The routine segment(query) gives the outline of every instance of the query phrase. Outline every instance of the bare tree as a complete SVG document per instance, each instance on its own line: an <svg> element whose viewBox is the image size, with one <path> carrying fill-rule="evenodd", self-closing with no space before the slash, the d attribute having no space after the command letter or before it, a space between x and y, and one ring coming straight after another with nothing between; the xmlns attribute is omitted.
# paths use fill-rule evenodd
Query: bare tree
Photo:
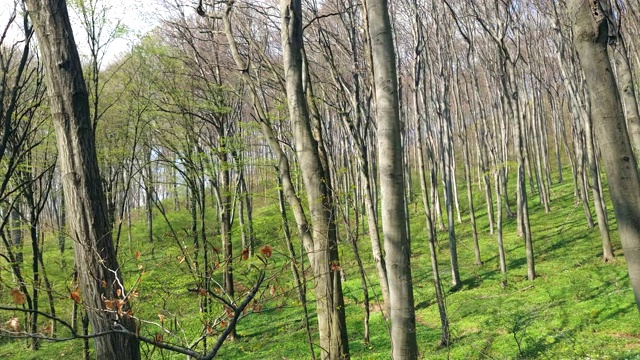
<svg viewBox="0 0 640 360"><path fill-rule="evenodd" d="M366 2L368 27L371 44L373 73L375 89L378 147L378 154L381 194L381 215L386 256L386 261L389 283L392 353L392 359L418 359L413 289L410 262L410 240L408 236L408 219L406 211L405 185L401 143L399 101L395 53L388 5L386 0L370 0Z"/></svg>
<svg viewBox="0 0 640 360"><path fill-rule="evenodd" d="M590 96L592 116L596 141L600 145L609 181L610 192L617 221L633 290L638 308L640 311L640 179L638 175L637 162L629 139L620 95L615 80L607 50L607 44L609 40L609 23L608 14L598 1L573 0L568 3L569 15L573 21L574 41L585 77Z"/></svg>
<svg viewBox="0 0 640 360"><path fill-rule="evenodd" d="M37 36L46 70L47 85L56 133L65 197L66 212L74 242L74 253L79 275L81 288L92 329L97 333L123 328L135 332L134 322L127 316L128 304L123 305L121 314L107 309L104 299L126 299L127 292L123 284L112 241L105 196L101 185L95 148L95 141L91 125L87 90L82 75L81 64L74 39L65 2L56 0L44 1L27 0L26 4ZM116 332L95 339L95 346L98 359L140 359L140 353L137 339Z"/></svg>

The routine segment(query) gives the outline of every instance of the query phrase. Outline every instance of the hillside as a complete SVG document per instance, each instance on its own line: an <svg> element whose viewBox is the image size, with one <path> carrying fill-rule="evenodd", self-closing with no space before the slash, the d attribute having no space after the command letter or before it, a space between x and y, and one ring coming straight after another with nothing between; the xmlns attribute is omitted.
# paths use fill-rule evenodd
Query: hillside
<svg viewBox="0 0 640 360"><path fill-rule="evenodd" d="M538 276L534 281L527 281L523 241L515 235L514 220L506 220L504 232L508 264L508 286L502 290L496 252L495 237L490 235L480 206L478 213L483 266L474 265L469 222L466 216L457 227L459 256L463 287L451 292L446 232L439 232L439 261L453 341L449 348L437 348L440 333L438 311L435 302L422 209L418 203L411 204L412 263L420 354L425 359L579 358L618 359L636 359L640 357L640 333L637 327L637 312L616 233L612 232L617 259L613 264L600 261L601 249L597 229L587 229L581 206L575 206L571 183L552 186L552 210L546 215L533 196L531 212ZM255 230L261 246L268 245L274 250L267 267L267 278L258 296L260 306L254 306L238 323L238 340L225 342L217 358L224 359L310 359L303 322L303 312L295 294L277 208L271 204L255 208ZM181 254L165 222L159 215L154 223L154 243L145 241L146 226L143 217L133 223L131 244L123 234L119 259L130 287L140 277L141 281L136 288L139 296L133 302L135 316L172 329L177 338L163 337L166 342L189 342L196 338L203 321L198 311L199 297L186 290L195 286L181 259ZM345 279L344 288L350 345L353 359L388 359L390 349L388 328L376 306L379 299L372 298L371 344L363 343L363 311L360 281L351 245L342 241L340 251ZM72 261L70 248L60 257L53 236L45 239L45 271L55 287L57 315L69 320L72 303L67 289L71 287ZM43 344L39 351L26 350L25 341L0 339L0 357L7 359L36 359L81 358L83 343L79 340ZM248 289L256 277L258 261L235 258L236 284L239 289ZM358 245L371 283L376 283L367 237L359 236ZM175 211L167 214L173 228L182 232L190 224L187 211ZM155 359L179 359L185 356L143 345L143 355ZM155 335L158 326L142 323L141 335ZM313 298L308 298L312 331L315 326ZM11 305L11 295L5 291L2 295L2 304ZM10 273L2 273L4 283L10 281ZM268 203L256 195L255 203ZM212 237L216 229L213 224L208 231ZM25 263L30 261L26 246ZM234 243L240 241L234 232ZM369 293L377 293L374 285Z"/></svg>

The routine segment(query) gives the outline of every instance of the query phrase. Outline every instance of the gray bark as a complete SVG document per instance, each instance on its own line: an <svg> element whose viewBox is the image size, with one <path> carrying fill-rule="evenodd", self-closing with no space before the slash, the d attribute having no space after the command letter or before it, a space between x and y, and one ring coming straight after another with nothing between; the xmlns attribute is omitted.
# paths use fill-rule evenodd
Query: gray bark
<svg viewBox="0 0 640 360"><path fill-rule="evenodd" d="M400 130L400 120L396 63L388 5L386 0L371 0L366 2L368 27L371 41L373 71L375 86L378 139L378 151L381 197L382 221L389 283L392 353L392 359L416 359L418 354L416 335L413 288L410 264L410 241L408 237L408 229L404 188L404 178Z"/></svg>
<svg viewBox="0 0 640 360"><path fill-rule="evenodd" d="M617 81L623 106L630 138L635 151L636 157L640 154L640 117L637 100L635 94L633 77L628 56L622 36L618 35L612 52L617 76Z"/></svg>
<svg viewBox="0 0 640 360"><path fill-rule="evenodd" d="M314 274L314 280L322 355L322 359L342 359L349 358L349 350L341 282L339 274L336 270L339 266L335 227L333 196L329 188L330 179L327 168L323 164L317 140L312 131L319 131L312 123L303 87L303 62L302 5L300 0L280 0L282 29L281 34L285 75L285 83L289 115L291 120L296 153L299 161L309 206L310 215L313 220L312 226L309 230L312 235L312 241L307 249Z"/></svg>
<svg viewBox="0 0 640 360"><path fill-rule="evenodd" d="M627 131L621 100L607 53L608 25L602 9L597 2L585 0L571 0L569 4L569 14L572 19L574 30L574 40L591 98L591 107L596 140L600 146L609 181L610 193L619 229L620 236L637 305L640 311L640 180L638 175L637 164Z"/></svg>
<svg viewBox="0 0 640 360"><path fill-rule="evenodd" d="M90 121L88 95L82 73L81 63L74 40L65 2L58 0L37 1L27 0L26 2L36 33L45 65L48 90L56 135L70 233L74 240L74 253L78 271L83 300L87 307L89 320L94 333L109 332L115 325L136 332L131 318L123 314L119 316L106 308L104 299L115 299L117 290L121 290L121 296L126 295L115 254L107 211L106 200L98 169L94 137ZM140 353L137 339L121 334L112 333L95 338L96 357L101 360L128 359L140 359ZM126 303L122 308L123 313L129 309Z"/></svg>

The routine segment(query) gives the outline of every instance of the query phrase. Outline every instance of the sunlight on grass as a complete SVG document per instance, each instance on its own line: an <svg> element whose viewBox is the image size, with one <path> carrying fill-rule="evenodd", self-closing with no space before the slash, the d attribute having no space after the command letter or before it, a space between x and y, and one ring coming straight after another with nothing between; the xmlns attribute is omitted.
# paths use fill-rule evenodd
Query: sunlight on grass
<svg viewBox="0 0 640 360"><path fill-rule="evenodd" d="M640 350L640 331L637 326L637 312L616 230L611 232L618 260L607 265L600 260L601 246L597 229L587 229L582 208L575 205L570 182L552 186L552 211L546 215L535 197L530 198L531 220L538 278L532 282L526 280L524 241L515 235L515 220L505 220L505 247L508 263L507 288L501 288L495 235L489 235L483 198L476 193L476 207L483 266L473 265L473 246L469 220L463 205L463 220L456 228L463 286L457 291L449 291L450 276L446 233L439 233L439 262L454 343L448 348L437 348L440 332L438 312L435 303L423 214L420 204L410 204L413 255L412 262L417 322L417 332L421 356L426 359L579 358L636 359ZM182 238L174 240L164 219L158 216L154 222L154 242L147 242L144 218L135 221L130 243L124 230L118 255L126 282L130 287L140 277L134 308L136 317L159 323L161 314L166 326L174 331L175 338L167 337L167 341L189 343L201 334L205 321L199 310L199 296L186 290L199 286L183 260L184 252L194 254L193 240L188 237L189 215L186 210L167 214L174 228ZM269 244L274 250L268 269L268 279L260 296L261 309L245 316L237 326L238 340L224 344L218 357L225 359L310 359L301 308L294 289L277 206L268 203L255 209L254 224L258 247ZM389 359L390 344L387 324L377 309L379 291L367 236L361 233L358 242L371 288L371 343L364 344L362 292L357 267L350 244L340 244L341 266L345 275L344 290L350 347L354 359ZM71 248L61 256L56 250L55 238L47 235L44 255L47 274L54 284L56 312L68 320L73 302L67 295L72 284L73 261ZM38 352L26 351L25 341L0 339L0 359L35 359L78 358L81 354L82 342L45 343ZM237 288L249 288L256 275L250 262L235 258ZM312 331L317 331L311 277L307 271L308 297ZM210 211L207 231L208 241L214 247L218 246L214 213ZM181 359L185 356L154 350L153 359ZM152 336L158 330L154 324L142 324L141 335ZM233 232L235 249L240 249L238 227ZM10 304L10 295L5 291L0 299L3 304ZM143 357L153 351L150 345L142 345ZM46 310L46 296L41 294L41 309ZM220 271L213 271L213 280L220 280ZM4 273L3 282L10 283L10 273ZM21 314L4 314L2 321ZM31 261L25 247L25 264ZM25 265L25 276L31 280L31 274ZM615 220L611 218L611 227L615 229Z"/></svg>

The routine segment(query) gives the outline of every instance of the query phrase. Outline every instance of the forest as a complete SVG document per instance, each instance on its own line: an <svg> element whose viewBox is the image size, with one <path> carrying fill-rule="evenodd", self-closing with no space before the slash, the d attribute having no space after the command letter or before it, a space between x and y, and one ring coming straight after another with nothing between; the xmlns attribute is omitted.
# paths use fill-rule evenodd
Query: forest
<svg viewBox="0 0 640 360"><path fill-rule="evenodd" d="M193 0L1 0L0 19L0 359L79 359L118 360L157 359L640 359L640 178L637 161L640 149L640 2L634 0ZM142 31L131 26L130 14L141 11L135 21L149 25ZM113 54L125 38L129 45Z"/></svg>

